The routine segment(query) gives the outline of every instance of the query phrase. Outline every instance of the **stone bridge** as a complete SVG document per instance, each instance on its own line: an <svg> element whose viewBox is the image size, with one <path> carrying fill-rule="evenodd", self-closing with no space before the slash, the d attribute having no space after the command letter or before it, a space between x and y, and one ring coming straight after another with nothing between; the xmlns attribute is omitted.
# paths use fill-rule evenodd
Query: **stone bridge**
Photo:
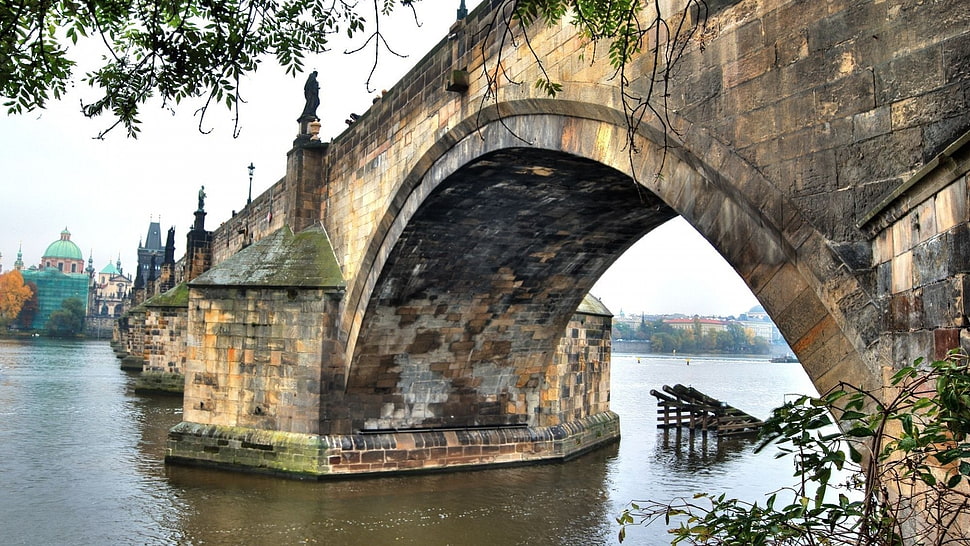
<svg viewBox="0 0 970 546"><path fill-rule="evenodd" d="M623 99L604 49L584 41L569 24L523 28L502 25L503 1L491 0L452 27L451 33L344 133L325 143L302 133L289 152L287 172L279 182L211 236L213 269L189 282L184 420L171 434L169 461L243 466L312 476L562 459L619 437L618 417L609 411L609 312L583 298L602 273L635 241L677 214L684 217L738 272L774 320L821 392L842 381L877 388L893 367L968 344L965 294L970 252L967 178L970 155L970 4L962 0L710 0L706 27L690 39L668 85L669 130L650 118L634 134L636 153L630 154ZM626 69L631 92L641 94L649 84L654 62L648 50ZM563 91L553 99L532 84L542 75L529 46Z"/></svg>

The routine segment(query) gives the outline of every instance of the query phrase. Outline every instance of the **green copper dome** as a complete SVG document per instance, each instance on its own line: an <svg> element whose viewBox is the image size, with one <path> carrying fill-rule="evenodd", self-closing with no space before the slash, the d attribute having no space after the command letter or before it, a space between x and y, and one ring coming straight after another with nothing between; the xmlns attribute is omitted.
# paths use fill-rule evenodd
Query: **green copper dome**
<svg viewBox="0 0 970 546"><path fill-rule="evenodd" d="M103 269L99 272L103 274L116 275L120 275L121 273L116 266L116 265L109 262Z"/></svg>
<svg viewBox="0 0 970 546"><path fill-rule="evenodd" d="M70 240L70 233L66 228L61 233L60 239L50 244L41 259L52 258L58 258L74 260L83 260L83 256L81 250L75 243Z"/></svg>

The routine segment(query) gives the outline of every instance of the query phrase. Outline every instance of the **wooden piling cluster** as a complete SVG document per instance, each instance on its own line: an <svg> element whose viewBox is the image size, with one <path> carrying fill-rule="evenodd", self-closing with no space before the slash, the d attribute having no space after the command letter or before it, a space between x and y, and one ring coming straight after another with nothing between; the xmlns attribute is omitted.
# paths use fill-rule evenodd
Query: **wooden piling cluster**
<svg viewBox="0 0 970 546"><path fill-rule="evenodd" d="M678 384L671 387L666 385L662 387L666 394L653 390L649 391L658 401L658 428L665 429L683 427L687 427L693 430L714 431L721 435L755 434L763 424L761 420L693 388Z"/></svg>

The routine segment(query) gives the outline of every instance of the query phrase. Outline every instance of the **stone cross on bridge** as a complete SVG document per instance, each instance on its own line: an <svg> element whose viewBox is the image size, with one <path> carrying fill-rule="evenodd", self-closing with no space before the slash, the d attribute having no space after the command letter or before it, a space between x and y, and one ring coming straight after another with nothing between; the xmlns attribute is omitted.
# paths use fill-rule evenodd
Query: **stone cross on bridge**
<svg viewBox="0 0 970 546"><path fill-rule="evenodd" d="M602 273L635 241L675 215L683 216L736 269L776 323L821 391L843 381L874 388L893 367L968 344L965 293L970 254L967 177L970 154L970 4L964 1L712 0L706 30L690 40L669 84L669 129L648 118L633 136L637 153L629 154L627 121L614 71L571 26L532 26L529 41L504 39L496 0L469 14L397 85L330 144L299 138L289 153L287 171L280 181L212 235L212 270L190 281L185 356L185 421L171 433L169 459L318 475L505 463L569 457L619 436L617 416L609 411L608 311L583 298ZM653 69L649 50L627 67L631 93L643 93ZM553 99L531 84L541 75L528 43L563 91ZM501 74L490 94L485 76L501 59Z"/></svg>

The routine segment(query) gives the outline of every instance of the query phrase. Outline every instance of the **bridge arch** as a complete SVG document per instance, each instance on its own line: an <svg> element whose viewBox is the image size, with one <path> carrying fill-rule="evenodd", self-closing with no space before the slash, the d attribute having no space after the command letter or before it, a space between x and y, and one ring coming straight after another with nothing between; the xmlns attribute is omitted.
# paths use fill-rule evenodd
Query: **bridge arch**
<svg viewBox="0 0 970 546"><path fill-rule="evenodd" d="M448 408L483 397L504 404L498 416L450 424L549 424L559 418L539 406L546 395L534 386L549 369L549 353L582 297L611 263L639 238L675 215L684 216L744 279L795 350L816 386L823 391L843 379L872 387L878 379L878 370L864 349L873 342L874 304L817 231L801 218L786 197L728 149L694 129L687 142L674 142L664 158L663 136L655 127L645 126L637 135L640 152L630 161L625 149L626 123L622 113L600 105L536 99L499 103L451 128L424 155L396 191L367 252L357 281L348 288L344 328L348 332L346 386L349 396L379 396L413 386L416 373L434 374L439 380L456 361L470 363L451 381L438 382L449 391L410 393L422 402L419 412L400 401L385 400L386 415L403 416L403 421L373 419L364 427L419 426L425 419L447 424ZM512 231L525 229L534 213L544 214L552 228L508 237L498 236L491 218ZM463 242L471 247L461 256L474 264L464 268L443 258ZM525 202L546 204L549 208L515 210L515 194ZM512 347L513 338L535 341ZM514 254L491 263L502 251ZM662 176L653 176L663 157ZM535 267L523 263L530 254Z"/></svg>

